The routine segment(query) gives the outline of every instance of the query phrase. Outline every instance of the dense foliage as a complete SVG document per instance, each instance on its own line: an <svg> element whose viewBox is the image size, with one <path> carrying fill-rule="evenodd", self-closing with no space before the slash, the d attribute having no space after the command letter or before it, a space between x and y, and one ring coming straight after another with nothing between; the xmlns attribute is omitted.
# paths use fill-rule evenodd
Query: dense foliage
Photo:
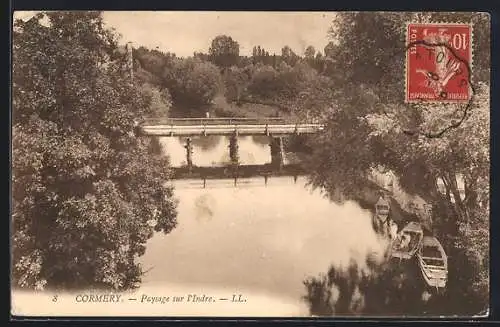
<svg viewBox="0 0 500 327"><path fill-rule="evenodd" d="M176 105L188 108L195 107L200 107L209 105L222 86L222 81L218 68L209 62L204 62L194 58L187 59L180 59L174 60L172 66L164 70L163 77L164 86L170 91L173 100Z"/></svg>
<svg viewBox="0 0 500 327"><path fill-rule="evenodd" d="M450 258L449 286L445 295L446 300L437 304L451 306L449 312L474 315L488 306L489 190L489 42L488 38L489 24L486 16L482 14L419 14L342 13L336 20L330 32L336 44L329 45L336 55L331 64L343 73L330 75L339 93L334 102L334 109L328 119L326 133L314 141L313 148L317 150L311 158L310 166L313 171L312 183L333 192L340 191L352 197L365 185L372 169L380 165L394 172L406 192L420 196L433 206L432 231L443 244ZM408 130L438 129L449 123L444 113L452 106L439 105L409 105L404 103L405 22L455 21L472 22L474 31L474 62L481 62L473 68L474 95L463 123L438 137L430 137L425 133L407 133ZM459 176L464 178L464 191L462 196L459 187ZM461 114L467 106L456 105L452 109ZM444 192L439 192L438 181L444 182Z"/></svg>
<svg viewBox="0 0 500 327"><path fill-rule="evenodd" d="M372 316L417 316L428 315L433 316L445 314L454 315L456 311L442 296L435 294L431 296L432 290L426 290L415 261L405 264L399 264L395 262L387 262L381 263L373 258L368 257L364 263L360 264L352 260L347 267L332 267L326 275L307 279L303 282L307 290L307 294L304 298L309 307L311 314L320 316L324 315L351 316L367 315Z"/></svg>
<svg viewBox="0 0 500 327"><path fill-rule="evenodd" d="M422 287L416 285L415 269L401 272L390 265L369 260L364 271L354 263L345 269L333 266L324 276L308 278L305 283L311 313L316 315L398 313L477 314L488 305L489 267L489 21L484 14L452 13L338 13L329 32L332 40L319 53L310 45L301 56L285 45L280 54L272 54L257 44L250 56L240 55L238 42L227 35L216 36L207 53L196 53L187 58L142 47L134 50L134 84L129 82L113 35L104 29L98 13L48 13L49 26L43 25L42 14L25 23L17 21L14 36L13 77L14 133L13 169L14 193L14 277L17 284L25 287L98 285L125 288L139 281L140 270L133 259L144 252L144 244L154 229L169 232L175 225L175 203L170 189L163 187L169 164L158 156L158 143L132 136L133 121L144 116L203 115L213 107L223 106L235 115L243 115L259 106L270 106L272 114L325 121L326 131L305 145L313 150L306 163L312 184L334 194L355 199L367 185L373 167L382 167L394 173L405 192L419 196L434 207L431 230L443 244L449 256L449 286L444 294L430 298L422 297ZM461 114L465 107L439 105L432 107L404 104L405 25L409 22L471 22L474 32L473 86L475 94L463 122L440 136L430 138L425 132L439 130L450 121L449 112ZM464 193L460 192L458 176L464 178ZM158 221L154 228L147 223L153 216Z"/></svg>
<svg viewBox="0 0 500 327"><path fill-rule="evenodd" d="M154 154L150 140L138 138L133 134L134 120L151 114L151 97L131 82L119 58L113 62L117 48L115 36L104 28L99 12L53 12L37 15L28 21L16 21L14 26L13 45L13 76L12 233L13 286L25 288L71 288L94 287L121 289L133 287L141 280L141 268L134 260L145 252L145 244L155 231L170 232L176 225L176 204L172 197L172 190L163 186L168 177L168 159Z"/></svg>
<svg viewBox="0 0 500 327"><path fill-rule="evenodd" d="M221 35L214 38L209 49L209 55L214 63L218 66L223 67L230 67L237 64L239 57L239 44L235 41L229 36Z"/></svg>
<svg viewBox="0 0 500 327"><path fill-rule="evenodd" d="M489 24L487 16L480 14L457 13L340 13L329 31L332 41L325 45L322 53L309 46L301 57L285 44L280 54L271 54L259 45L255 46L250 57L240 56L236 59L237 42L226 36L219 36L213 41L209 56L197 52L194 57L205 62L211 62L220 67L224 89L210 94L213 98L224 97L223 103L271 105L279 109L279 114L298 118L323 120L327 126L326 132L307 143L306 147L314 150L307 163L313 185L324 188L332 195L342 193L345 198L359 198L360 190L366 189L371 172L377 167L392 171L407 194L419 196L433 207L431 230L441 241L450 256L450 285L445 296L449 312L477 313L487 306L488 295L489 183ZM470 22L473 26L473 98L469 105L450 105L440 104L433 106L404 103L406 42L405 25L409 22ZM466 109L468 113L461 124L436 137L429 137L441 131L460 118ZM230 54L232 59L222 63L219 59ZM464 192L459 187L459 177L464 179ZM444 183L444 192L439 189L439 182ZM470 303L464 307L461 302Z"/></svg>
<svg viewBox="0 0 500 327"><path fill-rule="evenodd" d="M239 55L239 43L226 35L220 35L213 39L207 54L196 52L190 58L177 58L173 53L164 53L157 50L149 50L143 47L134 50L135 72L141 82L155 85L159 90L167 88L172 96L172 104L178 115L201 115L211 107L217 107L217 99L224 97L223 105L261 104L273 106L280 109L283 115L295 114L300 115L305 112L304 107L319 113L323 108L316 99L324 100L329 97L331 88L330 79L326 76L321 74L326 67L327 58L310 46L306 50L303 57L296 55L290 47L284 45L281 55L271 54L260 46L255 46L251 57ZM315 94L312 89L321 90Z"/></svg>

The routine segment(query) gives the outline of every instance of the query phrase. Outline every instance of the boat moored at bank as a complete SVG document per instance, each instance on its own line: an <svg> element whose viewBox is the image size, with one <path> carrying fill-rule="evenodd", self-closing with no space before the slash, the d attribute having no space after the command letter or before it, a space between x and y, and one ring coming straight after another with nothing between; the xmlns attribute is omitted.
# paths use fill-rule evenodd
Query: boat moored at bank
<svg viewBox="0 0 500 327"><path fill-rule="evenodd" d="M424 280L429 287L438 289L446 287L448 271L448 267L447 256L440 242L434 236L424 236L421 247L417 253L417 261Z"/></svg>

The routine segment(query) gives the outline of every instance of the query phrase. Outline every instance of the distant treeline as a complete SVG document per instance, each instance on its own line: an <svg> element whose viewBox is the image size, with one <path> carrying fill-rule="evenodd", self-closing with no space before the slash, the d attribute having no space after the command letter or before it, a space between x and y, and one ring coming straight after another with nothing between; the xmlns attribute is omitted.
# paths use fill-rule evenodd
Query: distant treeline
<svg viewBox="0 0 500 327"><path fill-rule="evenodd" d="M303 114L312 109L321 110L316 103L308 103L314 90L315 98L328 97L330 93L320 91L331 90L332 81L329 77L333 74L335 45L331 42L324 47L324 55L311 46L307 47L303 56L298 55L288 46L284 46L280 54L271 54L259 45L254 47L252 56L240 56L239 51L239 44L229 36L222 35L215 37L207 53L195 52L192 57L180 58L175 54L142 47L133 50L134 70L138 80L154 90L161 93L175 108L198 111L203 111L216 102L220 105L251 103L271 105L288 114L292 113L298 115Z"/></svg>

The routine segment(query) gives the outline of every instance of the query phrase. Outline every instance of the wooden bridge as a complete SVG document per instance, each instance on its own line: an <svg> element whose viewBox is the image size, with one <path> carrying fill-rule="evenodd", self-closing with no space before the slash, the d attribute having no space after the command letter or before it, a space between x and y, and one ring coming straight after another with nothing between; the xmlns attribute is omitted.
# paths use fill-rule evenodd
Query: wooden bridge
<svg viewBox="0 0 500 327"><path fill-rule="evenodd" d="M172 172L172 178L177 179L188 179L192 178L203 179L216 179L239 178L245 178L273 176L302 176L306 174L303 168L300 164L292 164L284 165L281 167L275 167L270 163L259 165L231 165L212 167L177 167L171 168Z"/></svg>
<svg viewBox="0 0 500 327"><path fill-rule="evenodd" d="M237 179L261 176L264 177L267 185L267 179L271 176L293 176L295 180L299 176L304 174L303 168L298 165L284 165L284 154L283 137L290 135L311 134L321 132L324 128L323 124L314 123L300 123L280 118L153 118L145 120L137 125L136 134L140 136L155 137L187 137L185 146L186 150L186 166L172 169L174 179L202 179L205 186L207 179L215 179L234 178L236 186ZM193 151L192 136L227 135L230 139L229 150L230 164L224 167L196 167L192 161ZM240 165L238 151L238 136L247 136L250 135L264 135L269 136L271 163L263 165Z"/></svg>
<svg viewBox="0 0 500 327"><path fill-rule="evenodd" d="M138 134L146 136L172 136L227 135L258 135L279 136L295 134L310 134L319 132L324 129L324 125L316 123L300 123L280 118L153 118L146 119L138 125Z"/></svg>
<svg viewBox="0 0 500 327"><path fill-rule="evenodd" d="M213 180L232 180L234 186L241 184L243 180L259 177L263 178L264 185L267 185L268 179L272 177L281 177L288 176L292 177L296 183L298 177L306 175L305 171L301 165L297 164L290 164L278 167L272 164L264 164L262 165L230 165L214 167L177 167L171 168L172 173L171 178L177 180L181 179L198 180L202 182L200 186L204 188Z"/></svg>

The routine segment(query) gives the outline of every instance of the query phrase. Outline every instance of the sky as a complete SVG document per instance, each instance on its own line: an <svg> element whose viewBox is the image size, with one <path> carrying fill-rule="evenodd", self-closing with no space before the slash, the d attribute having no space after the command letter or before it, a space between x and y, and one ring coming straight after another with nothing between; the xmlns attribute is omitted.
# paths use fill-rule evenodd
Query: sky
<svg viewBox="0 0 500 327"><path fill-rule="evenodd" d="M167 52L173 52L182 57L191 56L195 52L208 52L212 39L219 35L224 34L230 36L240 44L240 55L251 55L253 46L261 45L271 54L280 54L282 46L289 45L297 54L302 54L307 46L312 45L318 51L323 52L325 45L329 42L328 31L334 18L334 13L330 12L236 12L166 11L104 11L103 16L106 26L113 28L122 36L122 43L131 42L134 47L142 46ZM22 18L30 18L34 12L18 12L15 16Z"/></svg>

